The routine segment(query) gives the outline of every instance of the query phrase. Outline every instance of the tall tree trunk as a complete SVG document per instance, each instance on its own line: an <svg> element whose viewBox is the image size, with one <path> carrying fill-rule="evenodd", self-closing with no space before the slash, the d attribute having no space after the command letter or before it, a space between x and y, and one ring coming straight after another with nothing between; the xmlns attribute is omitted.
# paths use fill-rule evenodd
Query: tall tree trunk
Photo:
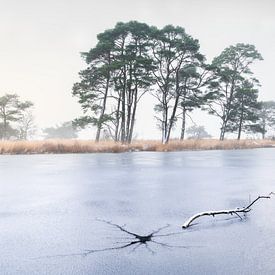
<svg viewBox="0 0 275 275"><path fill-rule="evenodd" d="M169 79L171 71L170 73L169 63L166 66L166 72L167 72L164 83L163 88L163 92L162 90L163 95L162 100L163 114L162 133L162 143L164 144L168 143L167 137L168 131L168 114L169 104L167 101L169 94L169 85L170 81Z"/></svg>
<svg viewBox="0 0 275 275"><path fill-rule="evenodd" d="M135 118L137 105L137 97L138 91L137 86L136 84L135 91L133 102L133 107L131 121L130 130L128 140L129 145L132 141L134 126L135 122Z"/></svg>
<svg viewBox="0 0 275 275"><path fill-rule="evenodd" d="M186 111L184 107L183 106L182 120L181 133L180 140L184 140L185 135L186 121Z"/></svg>
<svg viewBox="0 0 275 275"><path fill-rule="evenodd" d="M242 96L241 112L240 120L238 130L238 135L237 139L240 140L241 136L243 120L244 110L244 100Z"/></svg>
<svg viewBox="0 0 275 275"><path fill-rule="evenodd" d="M221 127L220 136L220 138L219 138L222 142L224 140L226 128L226 123L224 120Z"/></svg>
<svg viewBox="0 0 275 275"><path fill-rule="evenodd" d="M98 142L99 141L102 127L102 120L105 113L107 99L109 87L110 75L109 73L106 81L106 86L104 96L102 107L102 109L99 119L99 121L97 129L96 138L96 142Z"/></svg>
<svg viewBox="0 0 275 275"><path fill-rule="evenodd" d="M119 140L119 136L120 130L119 132L120 126L120 113L121 101L121 97L119 94L118 98L117 107L116 114L116 118L115 133L115 141L118 142Z"/></svg>
<svg viewBox="0 0 275 275"><path fill-rule="evenodd" d="M176 113L178 108L178 104L180 97L179 80L179 70L181 66L181 61L176 71L176 88L175 86L176 97L173 108L172 113L170 117L169 123L168 125L168 129L166 138L165 143L168 143L170 138L171 132L175 122Z"/></svg>
<svg viewBox="0 0 275 275"><path fill-rule="evenodd" d="M121 142L124 143L125 143L126 131L126 97L126 84L127 86L126 79L126 66L124 66L123 79L123 87L121 101L121 107L122 112L121 115Z"/></svg>
<svg viewBox="0 0 275 275"><path fill-rule="evenodd" d="M243 118L241 118L238 131L238 135L237 140L240 140L241 139L241 135L242 129Z"/></svg>
<svg viewBox="0 0 275 275"><path fill-rule="evenodd" d="M128 142L130 130L131 116L132 111L131 108L131 103L129 102L127 104L127 112L125 124L126 125L125 130L125 142ZM129 96L128 99L129 100Z"/></svg>
<svg viewBox="0 0 275 275"><path fill-rule="evenodd" d="M123 77L122 89L121 98L121 127L120 140L123 144L125 142L125 138L126 114L126 98L127 80L127 71L126 64L124 58L124 51L126 35L122 39L121 52L121 57L124 63L122 71Z"/></svg>
<svg viewBox="0 0 275 275"><path fill-rule="evenodd" d="M126 135L125 140L128 144L129 143L131 122L132 113L132 109L134 92L132 89L133 75L132 63L131 65L130 63L129 68L129 81L127 82L128 86L127 92L128 90L127 101L127 111L126 128Z"/></svg>
<svg viewBox="0 0 275 275"><path fill-rule="evenodd" d="M163 101L162 105L163 109L162 114L163 115L162 122L162 143L165 144L167 133L168 116L168 105L166 101L165 94L164 92L163 97Z"/></svg>
<svg viewBox="0 0 275 275"><path fill-rule="evenodd" d="M177 95L173 108L173 110L169 120L168 126L167 133L165 141L165 143L166 145L169 141L172 129L174 125L175 121L176 112L178 107L179 97L179 95Z"/></svg>
<svg viewBox="0 0 275 275"><path fill-rule="evenodd" d="M220 140L224 140L226 131L227 129L227 124L230 118L231 106L233 98L235 85L235 78L234 80L233 78L232 83L230 90L230 95L227 102L227 107L224 113L224 116L221 129L220 136Z"/></svg>

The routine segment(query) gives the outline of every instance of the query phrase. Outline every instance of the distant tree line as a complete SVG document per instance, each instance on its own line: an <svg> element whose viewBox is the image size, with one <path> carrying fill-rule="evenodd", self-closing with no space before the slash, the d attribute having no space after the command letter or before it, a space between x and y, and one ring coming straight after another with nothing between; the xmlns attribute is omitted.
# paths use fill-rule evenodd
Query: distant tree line
<svg viewBox="0 0 275 275"><path fill-rule="evenodd" d="M78 136L78 130L74 127L73 126L71 121L67 121L55 126L56 127L50 127L43 129L44 140L45 139L70 139L77 138Z"/></svg>
<svg viewBox="0 0 275 275"><path fill-rule="evenodd" d="M184 140L187 116L191 117L192 111L199 108L220 119L220 140L224 140L226 133L236 133L239 140L243 132L261 133L264 138L269 126L274 127L274 102L258 102L258 95L259 81L255 78L250 66L255 62L263 59L261 55L256 49L254 45L240 43L226 48L210 64L206 63L206 58L200 51L199 41L186 33L182 27L166 26L160 29L135 21L131 21L127 23L117 23L115 27L97 35L97 45L88 52L83 52L82 57L86 60L87 67L79 73L80 81L74 84L72 94L76 96L83 110L84 115L74 120L74 125L85 128L88 124L97 128L96 141L100 140L102 132L107 132L116 141L127 143L132 142L134 127L141 98L148 93L156 99L154 108L163 143L168 143L173 129L178 126L181 130L179 138Z"/></svg>
<svg viewBox="0 0 275 275"><path fill-rule="evenodd" d="M0 97L0 140L26 140L31 138L36 132L37 128L34 122L33 109L34 104L30 101L22 101L17 94L6 94ZM52 127L42 129L42 134L45 139L72 138L77 138L77 134L78 130L73 126L71 121Z"/></svg>

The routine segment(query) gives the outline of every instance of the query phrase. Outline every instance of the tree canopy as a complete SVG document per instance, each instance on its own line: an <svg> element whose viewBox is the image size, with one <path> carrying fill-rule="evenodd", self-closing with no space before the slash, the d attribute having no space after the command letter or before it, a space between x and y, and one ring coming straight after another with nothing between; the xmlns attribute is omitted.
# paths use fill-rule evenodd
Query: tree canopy
<svg viewBox="0 0 275 275"><path fill-rule="evenodd" d="M80 81L74 84L73 95L77 97L85 115L75 120L74 124L84 128L88 123L97 127L96 141L99 141L102 128L107 129L115 141L131 142L133 135L138 105L143 95L149 92L158 100L155 107L157 121L162 133L162 139L164 143L169 142L170 134L179 116L184 120L186 112L200 106L199 88L202 84L202 70L205 74L204 56L199 51L199 42L186 33L183 28L168 25L161 29L158 29L136 21L131 21L127 23L119 23L112 29L107 30L97 36L98 44L88 52L82 54L87 64L87 68L79 73Z"/></svg>
<svg viewBox="0 0 275 275"><path fill-rule="evenodd" d="M227 47L221 54L213 59L212 63L212 67L215 68L215 78L209 83L208 87L209 91L205 97L206 103L206 109L211 114L220 118L221 122L220 135L220 139L223 140L227 131L228 132L233 131L232 124L238 124L237 119L238 108L240 107L239 102L244 112L244 104L248 104L249 99L252 102L257 100L257 89L253 89L252 83L258 83L258 80L254 78L253 74L249 66L255 61L264 59L256 49L254 45L239 43L235 45ZM240 133L242 130L243 123L246 118L253 121L251 115L246 116L243 114L238 116L239 124L239 129L238 138L240 138Z"/></svg>
<svg viewBox="0 0 275 275"><path fill-rule="evenodd" d="M186 33L185 29L179 26L167 25L160 29L156 27L135 21L125 23L119 22L111 29L97 35L98 43L87 52L81 53L88 67L79 73L80 81L73 85L73 95L77 97L84 115L74 120L74 125L81 127L92 125L97 127L96 141L100 140L102 130L115 140L124 143L131 143L140 103L143 96L147 94L155 99L154 109L156 121L161 133L163 143L168 143L174 128L180 127L180 139L184 138L187 118L191 118L192 111L198 107L217 117L221 120L220 139L224 139L226 133L236 132L239 140L243 131L259 131L259 116L255 115L261 106L258 102L258 90L260 86L251 69L252 64L263 59L254 45L241 43L227 47L208 65L205 57L200 51L199 40Z"/></svg>

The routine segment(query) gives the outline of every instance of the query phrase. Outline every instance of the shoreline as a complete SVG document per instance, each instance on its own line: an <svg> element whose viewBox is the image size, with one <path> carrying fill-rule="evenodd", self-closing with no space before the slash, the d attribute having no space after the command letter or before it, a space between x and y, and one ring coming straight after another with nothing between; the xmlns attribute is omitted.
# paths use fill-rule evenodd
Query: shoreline
<svg viewBox="0 0 275 275"><path fill-rule="evenodd" d="M27 141L0 141L0 155L16 155L23 154L21 155L40 154L65 154L96 153L113 153L136 152L163 152L186 151L213 150L226 150L243 149L266 148L275 148L275 140L259 140L257 139L253 140L249 139L239 140L226 140L222 141L214 139L192 140L172 140L167 144L163 144L159 141L153 140L141 140L135 141L131 144L127 145L122 144L111 141L103 141L96 143L95 141L83 140L69 140L62 139L58 140Z"/></svg>

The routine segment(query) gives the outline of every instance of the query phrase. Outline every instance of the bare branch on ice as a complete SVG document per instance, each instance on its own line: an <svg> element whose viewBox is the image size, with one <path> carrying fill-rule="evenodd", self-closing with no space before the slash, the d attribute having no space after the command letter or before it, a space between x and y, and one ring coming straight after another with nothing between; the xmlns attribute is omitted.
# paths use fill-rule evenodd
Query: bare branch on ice
<svg viewBox="0 0 275 275"><path fill-rule="evenodd" d="M273 192L272 192L266 196L259 196L247 206L246 207L231 209L215 211L207 211L198 213L190 217L182 226L183 229L185 229L191 226L192 223L197 219L203 216L211 216L215 217L217 215L236 215L241 219L242 219L239 213L246 213L250 211L251 211L251 206L261 199L270 199L272 194L273 196L275 193Z"/></svg>

